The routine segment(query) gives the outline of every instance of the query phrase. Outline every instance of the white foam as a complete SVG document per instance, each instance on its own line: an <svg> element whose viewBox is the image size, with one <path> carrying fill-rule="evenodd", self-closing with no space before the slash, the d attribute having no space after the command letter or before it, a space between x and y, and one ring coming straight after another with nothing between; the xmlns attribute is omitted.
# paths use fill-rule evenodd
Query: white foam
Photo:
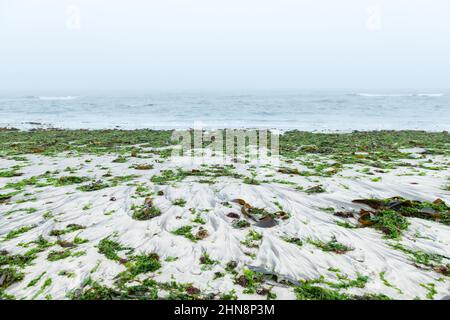
<svg viewBox="0 0 450 320"><path fill-rule="evenodd" d="M41 100L47 100L51 101L56 100L54 101L61 100L73 100L79 98L75 96L39 96L38 99Z"/></svg>

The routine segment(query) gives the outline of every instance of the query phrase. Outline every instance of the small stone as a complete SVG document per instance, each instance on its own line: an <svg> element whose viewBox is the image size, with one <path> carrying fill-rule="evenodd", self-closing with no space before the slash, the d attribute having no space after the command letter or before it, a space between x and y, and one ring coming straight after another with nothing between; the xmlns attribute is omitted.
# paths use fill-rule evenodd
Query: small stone
<svg viewBox="0 0 450 320"><path fill-rule="evenodd" d="M263 228L270 228L275 226L278 224L276 220L272 217L270 216L266 216L258 221L257 226Z"/></svg>
<svg viewBox="0 0 450 320"><path fill-rule="evenodd" d="M232 212L231 212L227 214L227 217L231 218L236 219L240 218L240 215L236 213Z"/></svg>
<svg viewBox="0 0 450 320"><path fill-rule="evenodd" d="M209 235L207 230L203 228L199 228L201 229L197 232L196 237L200 239L204 239L205 238Z"/></svg>
<svg viewBox="0 0 450 320"><path fill-rule="evenodd" d="M270 291L269 289L265 288L258 288L256 292L259 295L263 295L263 296L267 295Z"/></svg>

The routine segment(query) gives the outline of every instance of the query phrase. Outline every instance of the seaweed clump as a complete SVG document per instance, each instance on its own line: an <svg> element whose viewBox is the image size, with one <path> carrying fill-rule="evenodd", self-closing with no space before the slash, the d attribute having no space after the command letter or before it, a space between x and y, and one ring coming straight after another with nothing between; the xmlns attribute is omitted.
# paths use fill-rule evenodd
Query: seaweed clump
<svg viewBox="0 0 450 320"><path fill-rule="evenodd" d="M20 272L13 268L4 268L0 269L0 289L4 289L8 287L13 284L13 283L22 281L24 277L24 274Z"/></svg>
<svg viewBox="0 0 450 320"><path fill-rule="evenodd" d="M142 221L149 220L160 215L161 215L161 213L160 209L156 207L153 203L153 200L149 197L148 197L144 200L144 204L140 206L133 206L132 208L133 212L132 217L133 219Z"/></svg>
<svg viewBox="0 0 450 320"><path fill-rule="evenodd" d="M241 206L241 213L246 217L254 221L256 226L263 228L268 228L273 227L279 224L279 221L289 219L290 215L284 211L268 212L267 209L254 207L242 199L236 199L232 201ZM250 226L249 222L245 220L239 220L234 222L233 226L237 228L241 228Z"/></svg>
<svg viewBox="0 0 450 320"><path fill-rule="evenodd" d="M354 203L365 204L373 210L368 210L360 209L358 221L362 227L373 227L382 231L389 239L397 239L402 235L402 231L407 230L409 223L406 218L411 217L438 222L446 225L450 225L450 207L441 199L437 199L432 202L410 200L399 197L384 199L358 199L353 201Z"/></svg>

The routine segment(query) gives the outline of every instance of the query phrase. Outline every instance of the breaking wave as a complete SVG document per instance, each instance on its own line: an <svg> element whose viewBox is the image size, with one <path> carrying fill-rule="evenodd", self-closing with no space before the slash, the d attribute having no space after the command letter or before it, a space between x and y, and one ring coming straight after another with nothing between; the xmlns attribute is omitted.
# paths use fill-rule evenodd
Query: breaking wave
<svg viewBox="0 0 450 320"><path fill-rule="evenodd" d="M442 93L417 93L397 94L380 94L362 93L357 93L352 95L363 97L441 97L445 95Z"/></svg>
<svg viewBox="0 0 450 320"><path fill-rule="evenodd" d="M39 96L38 99L41 100L73 100L79 98L75 96L57 96L51 97L53 96Z"/></svg>

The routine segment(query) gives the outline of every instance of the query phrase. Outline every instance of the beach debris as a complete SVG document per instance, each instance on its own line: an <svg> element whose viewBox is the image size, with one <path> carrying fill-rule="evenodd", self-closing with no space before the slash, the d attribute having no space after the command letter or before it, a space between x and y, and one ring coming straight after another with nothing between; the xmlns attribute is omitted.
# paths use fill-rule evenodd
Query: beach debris
<svg viewBox="0 0 450 320"><path fill-rule="evenodd" d="M154 272L161 268L160 258L158 254L153 252L149 253L143 252L137 255L128 255L128 261L129 262L125 263L126 270L121 272L115 276L115 283L119 288L124 286L128 282L134 280L138 276L145 273Z"/></svg>
<svg viewBox="0 0 450 320"><path fill-rule="evenodd" d="M233 261L229 261L226 265L226 271L230 272L234 270L237 267L238 263L236 261L232 260Z"/></svg>
<svg viewBox="0 0 450 320"><path fill-rule="evenodd" d="M272 216L268 215L262 218L257 222L256 226L263 228L270 228L276 226L278 223Z"/></svg>
<svg viewBox="0 0 450 320"><path fill-rule="evenodd" d="M160 175L153 175L150 180L152 182L156 184L161 185L167 184L171 182L177 182L181 181L185 178L186 178L187 174L186 172L180 169L176 171L169 169L160 172Z"/></svg>
<svg viewBox="0 0 450 320"><path fill-rule="evenodd" d="M417 249L409 248L399 243L393 243L388 244L393 248L406 254L409 258L412 263L412 265L419 269L424 270L433 270L438 273L442 274L446 276L450 276L450 267L449 258L443 255L438 254L429 252L422 251Z"/></svg>
<svg viewBox="0 0 450 320"><path fill-rule="evenodd" d="M154 168L154 166L150 164L136 164L130 167L136 170L150 170Z"/></svg>
<svg viewBox="0 0 450 320"><path fill-rule="evenodd" d="M257 294L260 295L265 296L269 294L270 293L270 289L263 287L259 288L256 291Z"/></svg>
<svg viewBox="0 0 450 320"><path fill-rule="evenodd" d="M144 201L144 205L147 209L148 208L153 206L153 201L150 197L146 197Z"/></svg>
<svg viewBox="0 0 450 320"><path fill-rule="evenodd" d="M350 212L346 212L340 211L341 212L337 212L333 214L335 216L345 218L352 218L354 217L354 213Z"/></svg>
<svg viewBox="0 0 450 320"><path fill-rule="evenodd" d="M175 199L172 203L172 205L177 206L184 207L186 204L186 200L181 198L177 198L179 199Z"/></svg>
<svg viewBox="0 0 450 320"><path fill-rule="evenodd" d="M450 226L450 208L441 198L437 199L432 202L410 200L400 197L391 197L393 198L381 199L359 199L353 200L353 203L364 204L375 210L375 211L360 210L360 222L367 223L370 221L369 215L371 217L376 216L385 211L388 210L394 211L404 217L412 217L439 222Z"/></svg>
<svg viewBox="0 0 450 320"><path fill-rule="evenodd" d="M434 201L433 202L434 205L445 205L445 202L441 199L439 198Z"/></svg>
<svg viewBox="0 0 450 320"><path fill-rule="evenodd" d="M58 236L56 237L75 231L83 229L87 228L86 227L78 224L68 224L65 229L61 230L56 229L52 230L49 234L51 236Z"/></svg>
<svg viewBox="0 0 450 320"><path fill-rule="evenodd" d="M190 225L185 225L171 232L172 234L180 236L183 236L193 242L198 242L196 241L201 240L201 238L196 235L192 234L193 230L194 227ZM200 236L206 237L208 235L207 230L200 227L198 231L205 230L200 233Z"/></svg>
<svg viewBox="0 0 450 320"><path fill-rule="evenodd" d="M278 220L284 220L289 219L290 215L284 211L280 210L273 213L267 211L266 209L254 207L242 199L236 199L231 202L238 203L241 207L241 212L245 217L249 218L255 222L257 227L268 228L275 226L279 223ZM234 221L234 226L239 228L246 227L250 225L250 223L246 224L240 221L244 221L246 220Z"/></svg>
<svg viewBox="0 0 450 320"><path fill-rule="evenodd" d="M0 204L5 204L9 203L10 199L18 193L19 192L10 192L12 193L0 194Z"/></svg>
<svg viewBox="0 0 450 320"><path fill-rule="evenodd" d="M303 246L303 242L300 238L296 237L290 237L284 236L286 237L281 237L283 240L289 243L296 244L298 246Z"/></svg>
<svg viewBox="0 0 450 320"><path fill-rule="evenodd" d="M85 185L83 185L78 188L80 190L86 192L90 192L100 190L106 188L108 188L110 185L106 183L105 183L101 180L97 180Z"/></svg>
<svg viewBox="0 0 450 320"><path fill-rule="evenodd" d="M2 268L4 269L0 269L0 289L3 289L8 287L12 284L19 281L23 280L24 276L24 274L20 272L13 268Z"/></svg>
<svg viewBox="0 0 450 320"><path fill-rule="evenodd" d="M371 211L360 209L358 221L361 227L372 227L381 230L388 238L395 239L401 237L402 231L408 229L409 223L405 217L393 210L379 208L381 210Z"/></svg>
<svg viewBox="0 0 450 320"><path fill-rule="evenodd" d="M323 186L322 185L318 185L311 187L305 190L305 191L307 194L322 193L327 191L323 188Z"/></svg>
<svg viewBox="0 0 450 320"><path fill-rule="evenodd" d="M258 181L255 177L256 176L251 176L253 177L246 177L243 179L243 183L253 185L259 185L262 183Z"/></svg>
<svg viewBox="0 0 450 320"><path fill-rule="evenodd" d="M233 225L233 227L237 229L241 229L245 228L250 227L251 224L248 221L244 220L235 220L232 225Z"/></svg>
<svg viewBox="0 0 450 320"><path fill-rule="evenodd" d="M435 267L435 271L439 273L443 274L447 276L450 276L450 265L448 264L446 265L440 265Z"/></svg>
<svg viewBox="0 0 450 320"><path fill-rule="evenodd" d="M191 285L186 288L186 293L190 295L196 295L201 293L201 290L200 289L195 287Z"/></svg>
<svg viewBox="0 0 450 320"><path fill-rule="evenodd" d="M144 204L140 206L133 206L132 208L133 212L132 217L133 219L142 221L147 220L149 220L160 215L161 215L161 213L160 209L155 206L154 207L153 199L150 197L146 197L144 201Z"/></svg>
<svg viewBox="0 0 450 320"><path fill-rule="evenodd" d="M355 249L338 242L335 236L332 236L331 240L327 242L324 242L320 240L316 240L308 239L308 243L312 244L317 247L323 251L328 252L333 252L337 254L343 254L349 251L351 251Z"/></svg>
<svg viewBox="0 0 450 320"><path fill-rule="evenodd" d="M0 171L0 177L4 178L8 178L22 176L23 174L22 172L18 172L14 170L10 171Z"/></svg>
<svg viewBox="0 0 450 320"><path fill-rule="evenodd" d="M364 204L374 209L378 209L383 206L383 202L382 200L374 199L357 199L352 201L353 203Z"/></svg>
<svg viewBox="0 0 450 320"><path fill-rule="evenodd" d="M246 201L242 199L236 199L232 200L232 202L237 203L242 206L246 205Z"/></svg>
<svg viewBox="0 0 450 320"><path fill-rule="evenodd" d="M242 244L249 248L259 248L260 245L263 238L263 234L257 232L257 231L250 229L245 239L241 241L241 245Z"/></svg>
<svg viewBox="0 0 450 320"><path fill-rule="evenodd" d="M257 290L261 287L264 277L263 273L253 271L253 270L248 269L244 269L243 274L235 278L235 283L245 288L243 291L244 294L253 294L257 293Z"/></svg>
<svg viewBox="0 0 450 320"><path fill-rule="evenodd" d="M242 275L237 278L236 283L243 287L247 287L249 282L249 280L243 275Z"/></svg>
<svg viewBox="0 0 450 320"><path fill-rule="evenodd" d="M300 174L300 171L296 168L291 168L283 167L277 170L279 171L277 172L290 175L293 174Z"/></svg>
<svg viewBox="0 0 450 320"><path fill-rule="evenodd" d="M198 232L196 233L195 237L201 240L206 238L206 236L207 238L209 234L207 230L208 229L206 229L202 227L200 227Z"/></svg>
<svg viewBox="0 0 450 320"><path fill-rule="evenodd" d="M207 252L205 250L202 255L199 260L200 260L200 264L207 265L213 265L217 263L217 261L213 260Z"/></svg>
<svg viewBox="0 0 450 320"><path fill-rule="evenodd" d="M63 259L68 258L71 254L72 253L68 250L64 250L66 251L52 251L48 254L47 259L48 260L53 262L54 261L62 260Z"/></svg>
<svg viewBox="0 0 450 320"><path fill-rule="evenodd" d="M240 215L236 213L232 212L231 212L227 214L227 217L235 219L239 219L240 217Z"/></svg>
<svg viewBox="0 0 450 320"><path fill-rule="evenodd" d="M111 162L116 163L124 163L128 161L126 157L122 156L119 156Z"/></svg>
<svg viewBox="0 0 450 320"><path fill-rule="evenodd" d="M343 212L336 213L335 215L344 218L351 218L358 215L358 220L360 227L372 227L382 231L388 238L395 239L400 237L403 230L407 230L409 223L406 217L411 217L433 221L447 225L450 225L450 207L440 198L430 202L414 200L410 200L400 197L392 197L385 199L358 199L351 201L354 203L363 204L371 208L371 210L364 209L360 209L359 213Z"/></svg>
<svg viewBox="0 0 450 320"><path fill-rule="evenodd" d="M122 251L126 251L128 256L132 254L134 250L130 247L123 246L123 245L109 236L101 240L97 246L99 253L103 254L107 259L118 261L123 264L127 262L129 260L119 256L118 253Z"/></svg>
<svg viewBox="0 0 450 320"><path fill-rule="evenodd" d="M57 244L63 248L72 248L76 246L74 243L67 241L62 240L58 240L57 243Z"/></svg>
<svg viewBox="0 0 450 320"><path fill-rule="evenodd" d="M363 226L371 226L375 224L375 221L371 220L371 217L376 214L376 212L364 210L365 209L361 209L359 215L358 222Z"/></svg>
<svg viewBox="0 0 450 320"><path fill-rule="evenodd" d="M62 176L58 178L56 182L56 186L65 186L75 184L79 184L88 180L90 179L86 177L70 176Z"/></svg>

